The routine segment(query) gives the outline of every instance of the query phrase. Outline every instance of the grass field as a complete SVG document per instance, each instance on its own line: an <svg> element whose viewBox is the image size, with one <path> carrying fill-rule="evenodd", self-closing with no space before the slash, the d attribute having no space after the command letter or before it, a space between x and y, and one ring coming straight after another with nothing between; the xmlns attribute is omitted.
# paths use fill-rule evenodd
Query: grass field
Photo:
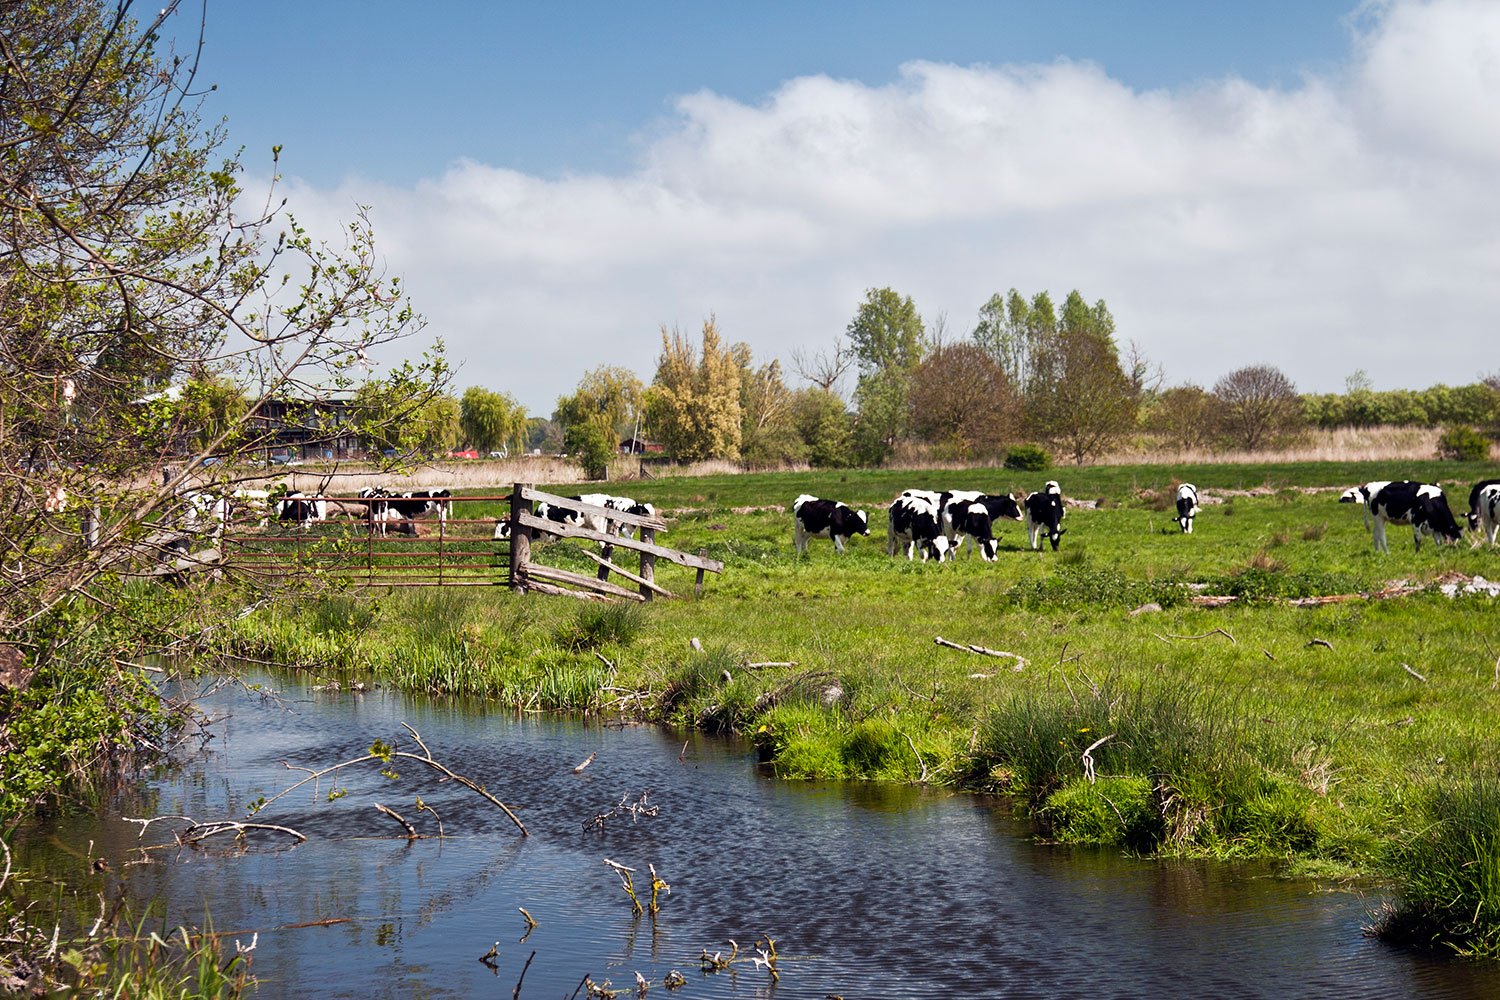
<svg viewBox="0 0 1500 1000"><path fill-rule="evenodd" d="M1443 596L1435 584L1500 575L1500 550L1426 545L1415 553L1409 529L1391 529L1391 554L1374 553L1358 507L1335 502L1347 485L1394 476L1443 482L1460 517L1471 481L1495 474L1492 467L1413 462L1194 466L1115 466L1021 474L997 470L748 474L610 484L606 489L655 503L672 525L660 541L724 561L723 578L709 578L704 598L605 607L499 591L351 592L261 611L242 620L235 648L256 655L423 690L476 692L529 709L620 709L672 722L747 734L786 777L862 777L990 789L1014 795L1048 837L1158 853L1287 857L1303 868L1395 877L1405 902L1390 931L1489 955L1500 946L1500 814L1493 716L1500 707L1500 617L1490 596ZM1027 550L1019 524L1005 524L997 562L911 563L885 555L885 506L904 488L1034 489L1051 477L1072 501L1060 552ZM843 558L817 538L805 559L794 556L788 505L802 491L870 509L872 537L855 539ZM1175 479L1191 478L1205 499L1193 536L1179 533L1167 502ZM571 542L536 544L536 560L591 573ZM1298 605L1294 599L1384 592L1402 583L1404 596ZM691 594L691 575L659 566L659 583ZM936 645L936 637L1014 654L997 658ZM1192 603L1205 594L1236 597L1221 608Z"/></svg>

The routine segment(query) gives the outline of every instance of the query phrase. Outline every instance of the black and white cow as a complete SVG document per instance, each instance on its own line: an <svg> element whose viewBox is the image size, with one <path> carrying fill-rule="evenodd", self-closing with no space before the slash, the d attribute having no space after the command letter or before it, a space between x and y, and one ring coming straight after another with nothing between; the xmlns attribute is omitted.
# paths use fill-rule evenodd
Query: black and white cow
<svg viewBox="0 0 1500 1000"><path fill-rule="evenodd" d="M1481 526L1482 512L1480 505L1480 495L1488 487L1500 485L1500 479L1488 479L1477 482L1471 489L1469 496L1469 508L1466 516L1468 527L1472 530L1479 530Z"/></svg>
<svg viewBox="0 0 1500 1000"><path fill-rule="evenodd" d="M182 522L183 530L192 533L206 533L216 537L222 533L230 515L230 504L227 497L206 491L192 491L183 495L184 507Z"/></svg>
<svg viewBox="0 0 1500 1000"><path fill-rule="evenodd" d="M1422 534L1429 534L1438 542L1455 543L1463 536L1440 487L1411 481L1390 482L1372 497L1370 506L1374 522L1372 530L1376 552L1389 552L1385 528L1386 523L1409 525L1413 527L1415 549L1420 552Z"/></svg>
<svg viewBox="0 0 1500 1000"><path fill-rule="evenodd" d="M638 503L634 498L602 494L586 494L574 498L581 502L632 515L655 517L654 507L647 503ZM582 515L581 522L584 526L601 533L614 533L624 537L633 537L636 528L632 525L596 515Z"/></svg>
<svg viewBox="0 0 1500 1000"><path fill-rule="evenodd" d="M1483 532L1492 548L1496 543L1497 535L1500 531L1500 481L1481 485L1476 496L1471 499L1470 518L1478 518L1473 523L1475 529Z"/></svg>
<svg viewBox="0 0 1500 1000"><path fill-rule="evenodd" d="M802 494L794 500L792 506L794 517L794 545L799 555L805 554L809 538L817 537L830 538L837 553L843 553L847 541L855 535L869 536L868 517L865 512L856 510L838 501Z"/></svg>
<svg viewBox="0 0 1500 1000"><path fill-rule="evenodd" d="M1040 549L1040 535L1045 531L1053 551L1058 551L1061 536L1067 530L1060 526L1065 512L1059 485L1056 481L1047 481L1042 491L1029 494L1024 501L1023 519L1031 547L1035 550Z"/></svg>
<svg viewBox="0 0 1500 1000"><path fill-rule="evenodd" d="M1183 533L1192 533L1194 520L1199 511L1198 494L1196 486L1190 483L1182 483L1176 491L1175 503L1177 514L1177 521Z"/></svg>
<svg viewBox="0 0 1500 1000"><path fill-rule="evenodd" d="M976 501L969 503L963 503L950 507L949 518L959 541L966 537L972 539L983 560L995 561L998 544L993 536L993 519L988 509L984 503ZM955 548L950 550L950 558L955 557L958 542L954 542Z"/></svg>
<svg viewBox="0 0 1500 1000"><path fill-rule="evenodd" d="M368 487L359 491L358 498L367 509L367 520L372 532L385 536L390 513L388 499L392 494L383 488L375 487Z"/></svg>
<svg viewBox="0 0 1500 1000"><path fill-rule="evenodd" d="M1373 481L1345 491L1340 497L1339 503L1360 503L1363 509L1364 519L1367 530L1372 530L1372 516L1370 508L1371 499L1385 487L1391 484L1391 481Z"/></svg>
<svg viewBox="0 0 1500 1000"><path fill-rule="evenodd" d="M278 506L277 520L295 522L300 529L307 530L314 523L325 520L327 516L327 508L326 501L320 498L314 498L300 491L296 491L283 494Z"/></svg>
<svg viewBox="0 0 1500 1000"><path fill-rule="evenodd" d="M888 538L888 555L895 556L898 546L902 547L909 561L913 559L915 551L919 549L925 562L930 556L941 562L950 552L948 540L942 529L938 506L926 498L912 495L902 495L889 507Z"/></svg>

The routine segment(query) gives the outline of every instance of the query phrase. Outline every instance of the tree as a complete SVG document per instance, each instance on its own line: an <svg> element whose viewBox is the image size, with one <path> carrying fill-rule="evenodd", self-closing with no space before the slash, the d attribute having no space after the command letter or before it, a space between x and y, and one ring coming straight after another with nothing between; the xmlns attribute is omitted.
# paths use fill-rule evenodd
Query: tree
<svg viewBox="0 0 1500 1000"><path fill-rule="evenodd" d="M806 447L797 432L792 409L793 395L784 382L780 364L776 359L755 368L749 346L739 342L732 350L740 369L741 457L745 462L758 465L772 465L803 460L806 456Z"/></svg>
<svg viewBox="0 0 1500 1000"><path fill-rule="evenodd" d="M600 366L586 373L581 379L573 394L559 398L552 420L564 430L580 422L596 423L605 437L617 442L632 432L643 403L643 386L638 376L628 369L616 366Z"/></svg>
<svg viewBox="0 0 1500 1000"><path fill-rule="evenodd" d="M1213 424L1220 438L1231 446L1250 451L1275 446L1302 429L1304 422L1302 401L1293 382L1275 366L1261 364L1240 368L1222 377L1213 388Z"/></svg>
<svg viewBox="0 0 1500 1000"><path fill-rule="evenodd" d="M1150 430L1161 435L1178 448L1186 450L1202 447L1207 444L1212 436L1209 394L1198 385L1186 384L1161 391L1148 412L1147 426Z"/></svg>
<svg viewBox="0 0 1500 1000"><path fill-rule="evenodd" d="M854 422L854 454L860 465L879 466L889 457L897 442L907 437L910 425L909 386L910 374L897 368L862 376L855 393L856 416Z"/></svg>
<svg viewBox="0 0 1500 1000"><path fill-rule="evenodd" d="M703 322L700 353L680 332L661 329L662 349L655 377L646 395L647 420L654 436L661 441L667 453L678 461L688 462L714 458L739 460L741 448L741 363L733 349L723 346L714 316Z"/></svg>
<svg viewBox="0 0 1500 1000"><path fill-rule="evenodd" d="M975 343L965 342L936 348L913 372L909 395L912 432L919 438L938 445L959 459L993 455L1017 434L1018 400L1000 364Z"/></svg>
<svg viewBox="0 0 1500 1000"><path fill-rule="evenodd" d="M469 387L460 399L460 421L464 438L471 447L486 453L503 447L518 450L524 447L530 423L523 407L510 394L494 392L480 387Z"/></svg>
<svg viewBox="0 0 1500 1000"><path fill-rule="evenodd" d="M827 389L812 387L796 391L791 405L797 431L807 448L807 461L814 467L837 468L852 465L855 457L852 445L852 421L843 401L835 392Z"/></svg>
<svg viewBox="0 0 1500 1000"><path fill-rule="evenodd" d="M824 391L834 391L843 376L856 361L853 350L836 336L831 350L808 352L796 347L791 353L792 369L797 375Z"/></svg>
<svg viewBox="0 0 1500 1000"><path fill-rule="evenodd" d="M908 372L920 362L925 344L925 336L922 322L911 297L902 298L891 288L868 289L866 296L846 330L852 352L863 374L881 373L894 370Z"/></svg>
<svg viewBox="0 0 1500 1000"><path fill-rule="evenodd" d="M1124 373L1112 341L1077 329L1057 334L1048 349L1043 369L1049 378L1034 377L1026 398L1027 421L1034 437L1045 440L1066 451L1078 465L1101 454L1134 425L1138 409L1138 397L1129 377Z"/></svg>

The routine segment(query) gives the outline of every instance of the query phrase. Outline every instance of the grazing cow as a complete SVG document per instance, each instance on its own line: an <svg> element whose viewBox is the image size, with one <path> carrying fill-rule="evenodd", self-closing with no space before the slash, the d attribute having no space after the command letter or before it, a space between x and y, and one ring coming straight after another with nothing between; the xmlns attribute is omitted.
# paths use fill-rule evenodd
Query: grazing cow
<svg viewBox="0 0 1500 1000"><path fill-rule="evenodd" d="M888 555L895 556L898 545L903 547L909 561L913 559L915 550L920 549L924 563L930 556L941 562L950 552L947 538L942 529L937 506L924 497L902 495L889 508L888 539Z"/></svg>
<svg viewBox="0 0 1500 1000"><path fill-rule="evenodd" d="M270 492L263 489L240 488L231 491L228 498L229 502L227 522L232 524L242 512L247 513L257 521L258 527L265 528L269 519L270 507Z"/></svg>
<svg viewBox="0 0 1500 1000"><path fill-rule="evenodd" d="M1196 487L1189 483L1183 483L1178 488L1176 492L1175 504L1177 513L1177 521L1183 533L1192 533L1194 519L1199 511L1198 494Z"/></svg>
<svg viewBox="0 0 1500 1000"><path fill-rule="evenodd" d="M391 511L388 499L392 494L383 488L377 487L367 487L359 491L358 496L366 508L368 521L371 531L384 536L387 531L387 526Z"/></svg>
<svg viewBox="0 0 1500 1000"><path fill-rule="evenodd" d="M1484 531L1490 546L1494 547L1500 528L1500 482L1483 485L1480 489L1477 496L1471 500L1471 517L1477 516L1476 530Z"/></svg>
<svg viewBox="0 0 1500 1000"><path fill-rule="evenodd" d="M511 536L511 527L509 519L497 519L492 538L495 540L508 540Z"/></svg>
<svg viewBox="0 0 1500 1000"><path fill-rule="evenodd" d="M1343 493L1339 499L1339 503L1360 503L1363 508L1364 519L1367 530L1372 530L1372 519L1370 504L1373 497L1385 487L1391 484L1391 481L1373 481L1360 486L1351 488Z"/></svg>
<svg viewBox="0 0 1500 1000"><path fill-rule="evenodd" d="M993 536L992 529L993 520L989 510L983 502L975 502L960 505L950 508L950 520L960 540L964 537L972 538L982 558L986 561L994 561L996 557L997 543ZM957 542L950 552L950 558L956 557Z"/></svg>
<svg viewBox="0 0 1500 1000"><path fill-rule="evenodd" d="M1053 552L1058 550L1061 536L1067 530L1060 526L1065 512L1059 485L1056 481L1047 481L1042 491L1029 494L1025 499L1023 518L1031 547L1035 550L1040 549L1040 535L1045 530Z"/></svg>
<svg viewBox="0 0 1500 1000"><path fill-rule="evenodd" d="M628 514L652 517L656 515L651 504L637 502L632 498L599 493L582 495L573 498L585 503ZM626 523L595 515L582 515L581 520L582 525L600 533L613 533L625 537L633 537L636 528Z"/></svg>
<svg viewBox="0 0 1500 1000"><path fill-rule="evenodd" d="M1472 530L1479 530L1481 523L1480 495L1488 487L1500 485L1500 479L1486 479L1474 484L1469 495L1469 508L1466 516L1468 527Z"/></svg>
<svg viewBox="0 0 1500 1000"><path fill-rule="evenodd" d="M1413 526L1415 549L1419 551L1423 533L1431 535L1438 542L1456 543L1463 535L1454 518L1440 487L1411 481L1396 481L1386 485L1371 498L1370 506L1374 522L1372 530L1376 552L1389 552L1385 529L1387 522Z"/></svg>
<svg viewBox="0 0 1500 1000"><path fill-rule="evenodd" d="M296 491L285 494L281 499L278 507L277 518L282 521L295 521L300 529L307 530L315 522L325 520L327 513L326 501L322 499L314 499L302 492Z"/></svg>
<svg viewBox="0 0 1500 1000"><path fill-rule="evenodd" d="M847 540L856 535L869 536L867 513L857 511L840 502L805 494L797 496L792 505L794 520L794 546L799 556L805 554L809 538L826 537L832 540L836 553L843 554Z"/></svg>
<svg viewBox="0 0 1500 1000"><path fill-rule="evenodd" d="M378 513L372 504L371 516L382 523L381 534L392 520L396 522L396 530L413 535L418 533L414 522L416 518L430 514L436 514L441 530L445 525L451 509L451 493L448 489L407 491L399 493L381 490L377 493L384 500Z"/></svg>

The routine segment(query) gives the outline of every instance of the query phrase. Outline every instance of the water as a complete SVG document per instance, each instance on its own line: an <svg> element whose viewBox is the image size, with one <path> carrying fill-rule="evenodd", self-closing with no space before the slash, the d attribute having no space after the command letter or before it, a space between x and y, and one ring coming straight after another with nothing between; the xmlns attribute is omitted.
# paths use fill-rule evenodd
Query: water
<svg viewBox="0 0 1500 1000"><path fill-rule="evenodd" d="M281 690L279 700L228 688L201 702L218 719L204 751L145 783L109 818L74 818L24 833L15 846L25 866L106 888L122 883L135 901L159 897L171 922L204 922L245 944L258 934L252 969L263 997L373 998L511 996L526 964L522 998L570 997L584 975L632 988L639 970L659 997L1120 997L1500 997L1500 970L1484 964L1412 956L1363 936L1369 904L1359 896L1271 878L1258 866L1156 862L1036 845L992 800L903 787L779 782L765 777L743 745L645 727L614 728L381 693L316 692L293 677L253 678ZM416 751L401 722L416 727L438 760L483 782L518 814L532 834L525 839L493 805L407 761L395 761L400 780L383 779L369 764L328 777L267 807L255 820L294 827L311 838L297 847L279 835L256 833L241 847L229 835L179 849L166 823L145 832L120 817L183 813L200 820L243 817L245 803L304 777L279 762L321 768L364 753L376 737ZM635 916L605 858L636 868L643 893L651 863L672 886L657 918ZM732 938L745 954L766 933L778 941L780 981L745 960L716 975L700 972L701 951L729 953ZM417 794L440 815L448 839L409 841L372 803L384 802L426 832L437 832L433 815L415 809ZM659 816L608 820L602 832L584 830L587 819L647 790ZM679 994L661 989L662 977L675 968L688 980ZM85 861L98 855L111 871L84 877ZM522 906L539 921L526 940ZM598 756L581 775L571 770L592 751ZM478 961L498 941L494 969Z"/></svg>

